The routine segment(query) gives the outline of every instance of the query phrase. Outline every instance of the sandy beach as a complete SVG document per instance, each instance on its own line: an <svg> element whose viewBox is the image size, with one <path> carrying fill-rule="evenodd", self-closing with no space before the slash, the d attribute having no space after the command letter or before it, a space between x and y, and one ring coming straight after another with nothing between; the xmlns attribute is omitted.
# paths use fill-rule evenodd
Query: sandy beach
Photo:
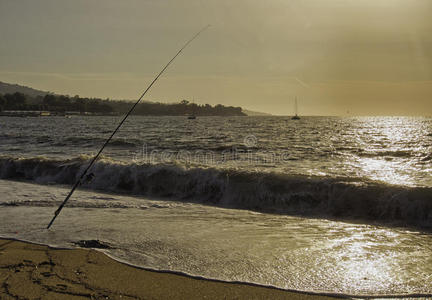
<svg viewBox="0 0 432 300"><path fill-rule="evenodd" d="M79 249L57 249L45 246L5 239L0 239L0 291L1 299L147 299L325 299L329 297L283 291L278 289L255 286L246 284L228 283L194 278L176 274L150 271L137 268L115 261L104 254L95 250Z"/></svg>
<svg viewBox="0 0 432 300"><path fill-rule="evenodd" d="M371 1L314 0L226 1L169 0L123 1L113 0L75 1L29 0L0 2L0 300L98 299L432 299L432 0L400 1L391 0Z"/></svg>

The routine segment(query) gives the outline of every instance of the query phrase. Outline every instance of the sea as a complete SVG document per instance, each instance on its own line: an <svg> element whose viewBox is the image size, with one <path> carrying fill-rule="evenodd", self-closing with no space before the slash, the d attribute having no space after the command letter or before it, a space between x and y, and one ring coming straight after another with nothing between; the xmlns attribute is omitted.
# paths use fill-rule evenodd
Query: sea
<svg viewBox="0 0 432 300"><path fill-rule="evenodd" d="M99 250L115 259L138 267L182 273L200 277L225 281L245 282L297 291L357 297L432 297L432 117L303 117L299 120L278 116L242 117L199 117L193 120L182 117L131 116L109 144L64 208L50 229L45 229L57 208L122 118L117 116L23 117L0 117L0 236L60 247L75 248L82 240L97 240L111 247Z"/></svg>

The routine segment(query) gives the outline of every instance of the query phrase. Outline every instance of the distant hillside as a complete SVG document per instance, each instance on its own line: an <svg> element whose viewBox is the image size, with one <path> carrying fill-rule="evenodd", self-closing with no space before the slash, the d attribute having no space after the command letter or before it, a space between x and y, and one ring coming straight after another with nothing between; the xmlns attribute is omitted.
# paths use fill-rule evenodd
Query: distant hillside
<svg viewBox="0 0 432 300"><path fill-rule="evenodd" d="M246 114L248 116L271 116L271 114L267 113L259 112L243 109L242 112Z"/></svg>
<svg viewBox="0 0 432 300"><path fill-rule="evenodd" d="M5 83L0 81L0 94L12 94L18 92L27 95L31 97L42 96L44 96L50 92L48 92L34 89L29 87L23 86L17 84L13 84Z"/></svg>
<svg viewBox="0 0 432 300"><path fill-rule="evenodd" d="M117 114L123 114L129 111L132 105L130 101L113 100L96 98L84 98L77 96L72 97L45 92L22 86L3 83L0 82L0 112L5 111L48 111L57 114L64 114L67 112L72 112L82 114L106 114L110 115ZM204 116L246 116L241 107L226 106L219 104L213 106L209 104L205 104L199 105L187 100L183 100L177 103L142 102L135 107L133 114L140 115L165 116L183 116L187 115Z"/></svg>

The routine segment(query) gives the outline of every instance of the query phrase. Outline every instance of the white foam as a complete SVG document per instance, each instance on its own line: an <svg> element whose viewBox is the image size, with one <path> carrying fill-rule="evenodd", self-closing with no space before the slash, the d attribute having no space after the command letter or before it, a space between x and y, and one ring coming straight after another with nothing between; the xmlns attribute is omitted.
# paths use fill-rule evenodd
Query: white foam
<svg viewBox="0 0 432 300"><path fill-rule="evenodd" d="M153 197L166 197L174 200L193 201L221 206L287 214L340 218L344 219L353 218L367 222L390 222L395 224L428 227L432 226L432 187L413 187L392 185L359 178L308 177L277 173L208 168L189 168L180 165L128 164L104 158L97 162L91 171L95 176L92 181L84 184L85 188ZM21 179L30 180L40 183L73 184L89 162L89 157L83 156L68 160L56 160L38 157L21 159L0 157L0 178Z"/></svg>
<svg viewBox="0 0 432 300"><path fill-rule="evenodd" d="M358 295L369 294L431 294L432 258L432 237L427 234L367 225L257 213L245 210L236 210L169 201L153 200L124 196L103 194L79 190L64 209L50 230L44 229L57 207L21 206L0 207L0 235L62 247L73 247L73 242L80 240L98 239L116 247L105 251L112 257L135 265L157 269L177 271L205 277L231 281L251 282L288 289ZM69 189L56 186L47 186L0 180L1 201L20 202L23 197L35 202L56 201L63 198ZM123 204L123 208L110 208L102 209L75 205L75 203L95 203L115 202ZM136 204L145 205L145 210L133 208Z"/></svg>

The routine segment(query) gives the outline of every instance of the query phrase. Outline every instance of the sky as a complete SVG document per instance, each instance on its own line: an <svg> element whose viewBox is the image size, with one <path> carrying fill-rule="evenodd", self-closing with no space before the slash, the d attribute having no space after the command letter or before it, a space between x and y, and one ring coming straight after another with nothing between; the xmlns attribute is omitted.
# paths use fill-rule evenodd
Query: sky
<svg viewBox="0 0 432 300"><path fill-rule="evenodd" d="M297 96L301 115L432 115L432 0L162 0L0 0L0 81L25 85L35 88L63 94L116 99L137 99L153 78L186 41L207 24L212 24L174 62L144 99L169 103L187 99L202 103L231 105L278 115L292 115L294 110L293 98Z"/></svg>

